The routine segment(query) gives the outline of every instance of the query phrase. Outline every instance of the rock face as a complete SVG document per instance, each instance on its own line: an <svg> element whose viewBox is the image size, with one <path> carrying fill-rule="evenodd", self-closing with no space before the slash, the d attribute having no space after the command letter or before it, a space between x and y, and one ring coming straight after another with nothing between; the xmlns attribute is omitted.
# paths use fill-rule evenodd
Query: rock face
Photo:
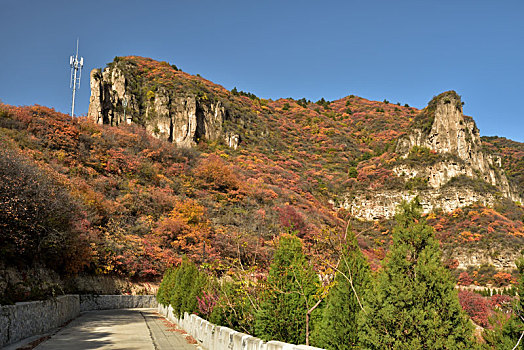
<svg viewBox="0 0 524 350"><path fill-rule="evenodd" d="M449 252L445 252L446 255L451 256L458 262L457 269L466 269L470 266L493 265L496 269L505 270L516 269L516 262L521 256L521 255L518 249L506 248L499 246L488 249L477 247L472 247L466 248L462 247L458 247Z"/></svg>
<svg viewBox="0 0 524 350"><path fill-rule="evenodd" d="M191 93L180 94L161 86L154 91L150 90L144 94L139 94L134 90L130 88L130 77L126 77L124 72L116 66L103 69L96 69L92 71L90 77L91 93L88 117L100 124L118 125L124 123L137 123L142 125L156 137L176 144L182 147L189 147L195 145L199 140L204 139L210 141L224 140L230 147L237 148L241 136L225 131L224 124L229 117L229 113L220 101L211 101Z"/></svg>
<svg viewBox="0 0 524 350"><path fill-rule="evenodd" d="M402 160L391 169L396 176L408 181L416 179L427 187L416 190L385 190L372 193L368 191L348 195L341 206L348 208L357 217L369 220L394 217L395 209L402 200L409 200L418 194L425 213L438 208L449 211L479 202L485 205L492 205L498 197L505 197L515 201L521 200L514 189L510 187L508 180L500 166L500 160L483 152L479 131L472 118L463 115L461 98L453 91L448 91L434 98L416 119L412 131L397 141L396 152ZM414 150L427 155L427 159L418 160L410 155ZM409 157L410 161L401 162Z"/></svg>
<svg viewBox="0 0 524 350"><path fill-rule="evenodd" d="M391 190L383 191L372 194L357 194L351 201L347 201L343 204L351 210L352 215L359 218L367 220L378 220L384 218L390 218L394 217L397 208L402 200L410 201L416 196L418 196L424 213L428 213L440 208L445 212L450 212L457 208L468 206L477 203L487 206L492 206L496 200L496 196L491 193L480 193L468 187L459 187L451 186L444 189L429 189L416 192L412 191L399 191Z"/></svg>
<svg viewBox="0 0 524 350"><path fill-rule="evenodd" d="M434 167L426 169L425 173L428 177L430 185L435 188L440 188L452 178L461 175L478 178L498 188L504 196L514 200L520 200L515 192L511 189L507 179L500 166L500 159L487 154L483 152L479 131L473 119L463 115L461 98L453 91L448 91L434 98L427 107L425 111L429 120L433 122L429 131L418 127L405 137L400 139L397 145L397 152L406 156L414 146L427 148L434 152L453 155L457 161L449 161L438 164ZM398 175L408 169L397 169L393 169Z"/></svg>
<svg viewBox="0 0 524 350"><path fill-rule="evenodd" d="M97 69L93 69L90 75L90 82L91 92L88 116L100 124L118 125L125 122L130 124L132 112L138 110L135 96L126 95L126 80L121 70L117 69L112 70L108 69L103 70ZM126 110L129 111L127 118L124 118L124 113L123 102L125 97L127 97L128 103Z"/></svg>

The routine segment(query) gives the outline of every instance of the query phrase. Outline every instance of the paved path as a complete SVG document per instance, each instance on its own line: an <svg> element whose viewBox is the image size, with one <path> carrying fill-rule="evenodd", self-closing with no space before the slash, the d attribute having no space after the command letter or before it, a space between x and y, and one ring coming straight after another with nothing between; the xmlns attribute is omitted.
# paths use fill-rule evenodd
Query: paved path
<svg viewBox="0 0 524 350"><path fill-rule="evenodd" d="M92 311L84 313L46 341L35 348L39 350L72 349L76 350L85 349L141 349L145 350L166 349L197 350L196 345L190 344L186 341L184 336L178 332L174 331L174 327L167 322L164 317L157 314L155 309L119 309L115 310Z"/></svg>

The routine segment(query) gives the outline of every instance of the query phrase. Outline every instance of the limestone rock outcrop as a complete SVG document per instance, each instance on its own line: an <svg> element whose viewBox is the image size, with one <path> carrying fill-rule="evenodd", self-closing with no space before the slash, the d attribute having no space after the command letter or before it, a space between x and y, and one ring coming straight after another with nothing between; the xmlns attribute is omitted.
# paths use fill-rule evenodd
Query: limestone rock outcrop
<svg viewBox="0 0 524 350"><path fill-rule="evenodd" d="M220 101L211 101L191 92L183 93L160 86L154 90L150 90L144 93L139 89L130 88L132 77L128 77L117 65L102 70L94 69L90 76L91 93L88 117L100 124L117 125L135 123L142 125L154 136L182 147L191 147L201 140L215 141L222 140L233 149L237 147L241 139L240 135L225 130L224 124L229 117L228 111Z"/></svg>
<svg viewBox="0 0 524 350"><path fill-rule="evenodd" d="M519 200L516 192L511 189L507 179L500 165L500 159L485 153L482 149L482 144L479 133L473 118L463 115L461 98L453 91L448 91L434 98L423 112L427 120L432 122L430 129L416 128L406 136L400 139L397 144L397 152L405 157L414 146L425 147L436 153L453 155L456 159L443 161L422 171L423 175L427 177L430 185L434 188L439 188L446 184L451 178L463 175L482 180L496 187L504 196L513 200ZM393 170L398 174L410 170L398 168ZM420 169L412 168L416 176Z"/></svg>
<svg viewBox="0 0 524 350"><path fill-rule="evenodd" d="M92 69L90 76L90 85L91 91L90 102L88 112L88 116L98 123L103 124L118 125L125 122L130 124L132 112L138 110L138 107L135 96L126 96L126 80L121 70L117 69L112 70L108 69L103 70L97 69ZM126 108L130 113L124 118L124 99L128 100Z"/></svg>
<svg viewBox="0 0 524 350"><path fill-rule="evenodd" d="M356 217L371 221L386 218L390 218L394 217L398 206L403 200L410 201L418 196L424 213L428 213L436 210L442 210L445 212L450 212L456 209L478 203L487 206L492 206L496 200L496 195L489 193L480 193L470 188L466 187L451 186L441 189L430 189L418 191L403 191L387 190L369 194L361 193L346 201L343 205L351 210L351 214Z"/></svg>
<svg viewBox="0 0 524 350"><path fill-rule="evenodd" d="M354 216L368 220L394 217L395 209L402 200L409 200L418 195L425 213L438 208L447 211L477 203L490 206L500 197L505 197L515 201L522 201L516 190L512 189L497 157L488 154L483 150L478 128L472 118L463 115L461 97L453 91L448 91L435 97L415 120L412 130L397 141L396 152L400 159L391 169L392 173L406 182L415 179L427 186L416 190L410 189L394 190L362 191L346 195L341 206L351 211ZM421 154L426 154L428 159L418 159L412 156L412 152L422 150Z"/></svg>

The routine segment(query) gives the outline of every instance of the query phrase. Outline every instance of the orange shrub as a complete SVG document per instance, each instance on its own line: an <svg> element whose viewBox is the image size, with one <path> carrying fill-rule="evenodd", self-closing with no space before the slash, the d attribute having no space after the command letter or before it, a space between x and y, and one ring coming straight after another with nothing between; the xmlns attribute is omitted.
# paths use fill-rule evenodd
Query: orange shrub
<svg viewBox="0 0 524 350"><path fill-rule="evenodd" d="M227 163L219 157L215 155L211 155L201 161L194 170L194 175L201 183L203 187L222 192L226 192L229 190L239 190L240 184L238 177Z"/></svg>

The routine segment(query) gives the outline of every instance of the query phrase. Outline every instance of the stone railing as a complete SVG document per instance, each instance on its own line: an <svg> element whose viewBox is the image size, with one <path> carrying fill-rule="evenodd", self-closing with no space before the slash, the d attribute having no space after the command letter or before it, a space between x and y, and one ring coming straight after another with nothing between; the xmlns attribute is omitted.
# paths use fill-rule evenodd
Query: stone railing
<svg viewBox="0 0 524 350"><path fill-rule="evenodd" d="M51 300L15 303L15 305L0 306L0 348L28 337L45 333L52 329L56 328L77 317L83 311L126 308L152 308L157 307L156 296L146 295L142 296L128 295L64 295Z"/></svg>
<svg viewBox="0 0 524 350"><path fill-rule="evenodd" d="M276 341L271 341L265 342L260 339L247 334L236 331L226 327L218 326L207 321L194 314L185 313L183 317L179 318L174 314L171 306L168 307L158 303L158 312L169 320L175 323L183 329L200 343L205 349L214 350L323 350L321 349L304 345L297 345Z"/></svg>

